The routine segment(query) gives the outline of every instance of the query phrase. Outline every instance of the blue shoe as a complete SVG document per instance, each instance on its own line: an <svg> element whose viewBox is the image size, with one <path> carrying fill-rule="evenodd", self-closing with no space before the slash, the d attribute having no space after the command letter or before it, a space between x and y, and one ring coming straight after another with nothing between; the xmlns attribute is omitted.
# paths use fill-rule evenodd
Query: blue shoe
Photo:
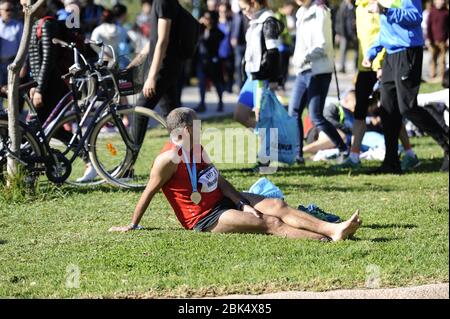
<svg viewBox="0 0 450 319"><path fill-rule="evenodd" d="M298 210L302 211L311 215L320 220L331 223L337 223L341 222L341 218L340 217L326 212L321 209L316 205L312 204L311 204L307 207L300 205L298 208Z"/></svg>
<svg viewBox="0 0 450 319"><path fill-rule="evenodd" d="M421 165L421 163L415 154L414 156L413 156L406 154L403 158L401 162L401 167L402 171L409 171L416 168Z"/></svg>
<svg viewBox="0 0 450 319"><path fill-rule="evenodd" d="M349 157L348 157L340 164L336 165L331 168L333 171L352 170L357 171L361 169L361 162L353 162L353 160Z"/></svg>

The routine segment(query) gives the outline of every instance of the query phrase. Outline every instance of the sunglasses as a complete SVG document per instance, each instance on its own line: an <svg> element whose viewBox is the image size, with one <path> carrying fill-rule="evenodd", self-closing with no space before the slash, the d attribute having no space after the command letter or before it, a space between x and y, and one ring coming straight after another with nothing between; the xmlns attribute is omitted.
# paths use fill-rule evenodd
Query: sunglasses
<svg viewBox="0 0 450 319"><path fill-rule="evenodd" d="M7 12L12 12L15 10L11 8L7 8L9 9L0 9L1 10Z"/></svg>

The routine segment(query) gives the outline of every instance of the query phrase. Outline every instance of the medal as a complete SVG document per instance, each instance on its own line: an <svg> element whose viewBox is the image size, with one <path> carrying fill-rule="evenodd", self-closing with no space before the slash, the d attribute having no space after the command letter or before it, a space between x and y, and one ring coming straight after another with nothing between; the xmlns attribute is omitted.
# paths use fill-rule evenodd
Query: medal
<svg viewBox="0 0 450 319"><path fill-rule="evenodd" d="M197 205L201 202L202 197L200 193L198 192L193 192L190 197L193 203Z"/></svg>
<svg viewBox="0 0 450 319"><path fill-rule="evenodd" d="M197 205L201 202L202 198L202 197L199 191L198 193L197 186L197 172L195 160L195 156L193 156L192 167L190 166L188 157L187 156L183 149L182 151L183 155L185 164L189 175L192 187L192 192L190 198L192 202L196 205Z"/></svg>

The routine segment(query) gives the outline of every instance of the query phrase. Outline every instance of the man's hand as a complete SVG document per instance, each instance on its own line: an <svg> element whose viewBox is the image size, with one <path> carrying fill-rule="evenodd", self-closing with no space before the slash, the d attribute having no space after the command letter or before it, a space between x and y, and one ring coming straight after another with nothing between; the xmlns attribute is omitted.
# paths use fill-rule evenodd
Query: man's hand
<svg viewBox="0 0 450 319"><path fill-rule="evenodd" d="M117 227L112 227L107 231L112 232L121 232L123 233L135 230L130 226L119 226Z"/></svg>
<svg viewBox="0 0 450 319"><path fill-rule="evenodd" d="M153 98L156 94L156 80L150 77L146 80L146 81L143 88L143 95L147 98Z"/></svg>
<svg viewBox="0 0 450 319"><path fill-rule="evenodd" d="M378 3L379 2L373 1L371 1L368 7L368 11L373 14L379 14L380 12L380 7Z"/></svg>
<svg viewBox="0 0 450 319"><path fill-rule="evenodd" d="M39 109L40 108L43 106L43 97L41 93L36 91L35 91L32 97L33 101L33 103L34 107Z"/></svg>
<svg viewBox="0 0 450 319"><path fill-rule="evenodd" d="M380 80L381 80L383 72L382 69L378 69L380 70L377 70L377 79Z"/></svg>
<svg viewBox="0 0 450 319"><path fill-rule="evenodd" d="M372 61L366 57L365 57L362 62L362 66L366 68L371 68L372 66Z"/></svg>
<svg viewBox="0 0 450 319"><path fill-rule="evenodd" d="M243 212L247 213L251 213L252 214L256 217L258 218L262 218L262 214L252 207L253 206L248 205L244 205L243 210Z"/></svg>

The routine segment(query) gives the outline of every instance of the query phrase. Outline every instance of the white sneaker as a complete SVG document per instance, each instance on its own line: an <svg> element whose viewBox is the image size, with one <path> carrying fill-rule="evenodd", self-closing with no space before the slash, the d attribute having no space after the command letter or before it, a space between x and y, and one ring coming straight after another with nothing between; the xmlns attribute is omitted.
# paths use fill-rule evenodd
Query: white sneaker
<svg viewBox="0 0 450 319"><path fill-rule="evenodd" d="M83 177L80 178L75 181L78 183L88 183L94 181L95 179L98 175L95 169L91 163L90 163L86 165L86 169Z"/></svg>

